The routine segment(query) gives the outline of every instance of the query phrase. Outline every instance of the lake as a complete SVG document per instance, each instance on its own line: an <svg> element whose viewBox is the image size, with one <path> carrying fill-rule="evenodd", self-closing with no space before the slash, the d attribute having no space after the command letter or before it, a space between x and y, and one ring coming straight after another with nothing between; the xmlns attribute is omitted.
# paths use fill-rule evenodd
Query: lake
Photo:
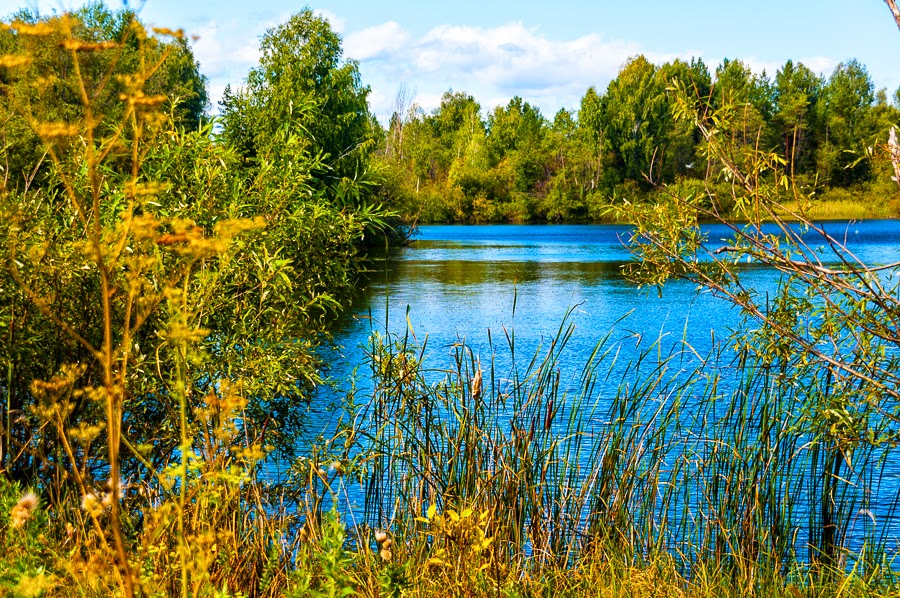
<svg viewBox="0 0 900 598"><path fill-rule="evenodd" d="M428 343L424 361L438 379L463 341L471 349L473 358L486 366L493 361L501 379L512 367L506 340L514 336L517 360L527 362L536 353L546 352L563 323L574 326L558 370L563 395L577 390L582 367L600 341L611 351L601 368L597 395L614 396L617 387L638 377L627 367L648 349L660 358L688 347L680 366L687 372L743 323L739 309L686 281L673 281L662 288L639 289L624 277L620 268L632 258L626 246L630 227L610 225L516 225L422 226L415 241L375 263L366 286L335 335L336 350L324 354L329 374L341 390L349 389L353 379L361 397L366 397L367 376L352 376L355 366L365 373L365 348L372 333L407 335L418 346ZM853 510L844 514L851 546L857 548L877 531L879 537L900 535L894 507L898 502L898 467L886 451L869 455L875 469L856 472L864 483L848 485L843 499ZM818 543L814 513L822 472L822 461L803 447L804 437L791 439L784 475L764 478L774 491L785 495L776 503L790 509L790 518L809 535L796 537L797 547ZM900 261L900 221L869 221L853 223L833 221L823 225L830 235L843 241L864 264L879 265ZM689 408L680 438L665 436L663 446L680 446L668 452L659 472L664 477L677 469L676 463L706 459L707 444L693 444ZM744 284L762 292L777 288L779 273L753 264L740 266ZM331 428L339 416L324 392L321 400L310 407L310 436ZM697 506L707 498L703 490L683 501L667 502L663 510ZM595 436L609 424L602 407L585 425ZM711 246L723 243L729 232L723 225L706 226ZM346 499L361 510L363 492L351 490ZM715 391L726 396L738 382L727 380ZM765 426L765 416L751 415L746 426ZM699 469L688 483L711 483ZM695 517L672 512L673 521ZM822 251L822 264L835 263ZM716 364L730 364L727 352ZM879 525L866 527L869 517ZM756 454L766 460L766 449ZM716 432L729 434L727 426ZM583 481L589 470L578 474Z"/></svg>
<svg viewBox="0 0 900 598"><path fill-rule="evenodd" d="M403 333L408 325L420 342L428 341L429 356L440 360L462 338L484 361L490 356L487 342L489 330L496 341L507 331L514 331L520 355L529 355L556 333L568 311L576 328L568 347L573 360L590 352L598 341L610 334L613 339L641 339L641 347L662 336L664 346L677 345L683 340L701 355L711 350L713 338L724 338L741 323L741 314L727 302L684 281L670 281L660 292L655 288L639 289L622 275L621 267L632 258L625 244L631 229L623 225L434 225L421 227L417 239L408 247L396 250L385 262L376 263L367 286L335 340L344 348L345 363L360 363L363 347L372 331ZM848 246L865 264L882 264L900 260L900 221L887 220L852 223L834 222L824 225L831 235L848 242ZM763 267L744 269L745 283L761 291L776 288L776 273ZM729 235L723 225L706 226L712 244ZM343 364L334 364L343 379Z"/></svg>

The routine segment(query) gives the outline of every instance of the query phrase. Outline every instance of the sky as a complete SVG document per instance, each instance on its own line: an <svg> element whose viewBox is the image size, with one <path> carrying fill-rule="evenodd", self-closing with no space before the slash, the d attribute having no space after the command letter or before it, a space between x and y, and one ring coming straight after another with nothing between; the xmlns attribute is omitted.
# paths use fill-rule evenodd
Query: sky
<svg viewBox="0 0 900 598"><path fill-rule="evenodd" d="M642 53L657 64L676 58L700 57L713 69L723 58L742 59L759 72L765 70L771 77L786 60L800 61L826 78L840 62L855 58L866 66L877 88L887 88L890 97L900 84L900 34L883 0L764 0L744 1L712 0L543 0L452 0L443 2L348 0L310 0L308 6L327 18L343 39L344 56L358 61L363 82L371 87L370 105L383 124L393 111L401 91L427 112L439 106L441 94L451 89L472 94L486 111L518 95L550 117L560 108L576 109L586 89L592 85L602 92L628 58ZM259 36L304 7L305 3L282 0L129 0L145 22L159 27L182 28L195 39L192 49L208 79L213 111L226 85L239 86L258 60ZM46 13L80 7L82 0L0 0L0 17L24 7ZM105 0L111 8L122 8L124 0Z"/></svg>

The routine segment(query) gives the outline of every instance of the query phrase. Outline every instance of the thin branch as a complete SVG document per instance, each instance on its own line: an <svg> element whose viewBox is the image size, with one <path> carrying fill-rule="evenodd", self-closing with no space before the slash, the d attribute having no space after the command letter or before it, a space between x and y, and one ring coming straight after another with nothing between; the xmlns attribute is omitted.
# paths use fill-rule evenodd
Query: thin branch
<svg viewBox="0 0 900 598"><path fill-rule="evenodd" d="M792 266L803 269L814 270L823 274L836 275L857 274L861 274L892 269L900 268L900 262L895 262L875 267L854 268L845 270L838 270L814 264L807 261L797 260L787 260L786 263ZM737 253L746 254L747 250L743 248L731 246L723 246L713 251L713 255L732 252Z"/></svg>
<svg viewBox="0 0 900 598"><path fill-rule="evenodd" d="M897 25L900 29L900 9L897 4L895 0L885 0L886 3L891 11Z"/></svg>

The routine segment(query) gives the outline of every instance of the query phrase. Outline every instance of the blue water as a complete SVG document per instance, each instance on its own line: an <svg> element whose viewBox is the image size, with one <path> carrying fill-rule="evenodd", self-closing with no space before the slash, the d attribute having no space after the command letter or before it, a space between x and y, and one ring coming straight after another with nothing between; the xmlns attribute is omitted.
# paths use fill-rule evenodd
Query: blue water
<svg viewBox="0 0 900 598"><path fill-rule="evenodd" d="M517 350L523 355L533 352L555 334L569 309L576 329L569 346L570 355L588 354L601 338L642 340L623 344L638 349L661 337L663 346L680 346L684 341L698 353L707 354L715 340L727 337L743 321L739 309L686 281L671 281L662 288L639 288L623 276L620 268L633 258L626 244L631 232L628 226L606 225L487 225L469 226L435 225L420 227L420 235L409 247L397 250L384 262L375 262L369 284L336 337L346 359L334 358L336 373L343 377L346 363L360 363L361 349L372 331L401 333L409 328L420 343L427 339L430 358L443 359L458 340L464 339L484 361L490 354L487 343L489 330L496 343L506 332L515 330ZM832 222L823 225L828 233L845 243L864 264L879 265L900 259L900 221L869 221L860 223ZM746 266L741 273L745 284L763 293L774 290L780 274L770 269ZM711 248L720 246L731 231L721 224L705 227ZM824 248L819 254L824 264L834 264L835 258Z"/></svg>
<svg viewBox="0 0 900 598"><path fill-rule="evenodd" d="M627 365L648 348L663 356L686 348L685 371L690 369L737 329L756 325L727 301L686 281L673 280L662 287L639 288L623 276L622 267L634 259L627 246L630 227L609 225L515 225L423 226L415 242L374 263L365 287L334 336L337 349L324 354L329 374L342 391L356 384L365 396L365 347L372 333L408 335L414 343L427 345L425 366L440 370L450 365L452 354L463 340L483 365L493 361L501 372L510 366L505 340L514 334L517 355L526 361L536 352L545 352L564 321L575 326L561 363L561 385L575 390L585 361L603 338L615 357L603 364L615 373L606 382L616 387ZM900 261L900 221L869 221L856 223L832 222L821 225L864 264L877 266ZM775 292L782 274L757 264L741 264L740 271L744 285L764 295ZM341 411L330 408L336 395L326 393L310 408L310 436L332 429ZM876 494L894 502L899 487L900 469L889 461ZM805 236L821 265L837 265L838 260L815 234ZM724 225L705 226L711 250L726 244L730 231ZM873 507L880 524L889 523L888 535L900 537L900 528L892 511L884 513ZM729 364L727 351L716 364ZM362 374L354 379L352 370L359 366Z"/></svg>

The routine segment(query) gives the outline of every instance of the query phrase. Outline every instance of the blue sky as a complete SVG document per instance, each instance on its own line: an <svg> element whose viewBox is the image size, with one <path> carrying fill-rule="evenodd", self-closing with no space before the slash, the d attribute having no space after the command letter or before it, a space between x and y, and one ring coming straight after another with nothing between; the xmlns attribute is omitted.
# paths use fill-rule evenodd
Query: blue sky
<svg viewBox="0 0 900 598"><path fill-rule="evenodd" d="M548 117L561 107L575 108L588 85L603 90L627 58L641 52L657 63L677 57L701 56L712 69L725 57L745 60L755 69L772 73L788 59L799 60L826 77L839 62L855 57L867 66L877 87L886 87L891 96L900 84L900 35L883 0L758 0L751 2L704 0L627 2L620 0L544 0L494 1L457 0L435 3L402 1L322 0L308 3L327 17L344 39L345 56L359 60L363 81L372 87L371 104L382 121L390 114L401 85L424 110L433 109L446 89L470 92L487 110L517 94L540 107ZM302 8L304 3L281 0L149 0L139 3L130 3L141 8L142 19L157 26L180 27L199 38L194 43L195 53L210 81L210 91L215 103L226 84L239 85L258 58L258 36ZM0 14L5 15L25 5L46 12L80 6L80 0L0 0ZM106 0L111 7L120 8L123 0Z"/></svg>

